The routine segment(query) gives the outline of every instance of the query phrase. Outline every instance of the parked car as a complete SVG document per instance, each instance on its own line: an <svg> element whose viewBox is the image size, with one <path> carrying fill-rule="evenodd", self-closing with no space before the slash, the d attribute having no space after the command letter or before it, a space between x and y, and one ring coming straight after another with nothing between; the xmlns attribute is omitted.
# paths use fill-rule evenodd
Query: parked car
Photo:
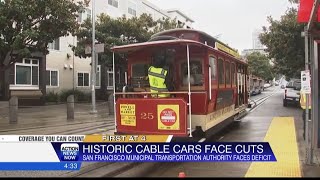
<svg viewBox="0 0 320 180"><path fill-rule="evenodd" d="M271 87L272 86L268 83L264 84L264 89Z"/></svg>
<svg viewBox="0 0 320 180"><path fill-rule="evenodd" d="M283 101L283 105L284 107L288 106L288 103L293 103L298 104L300 100L300 94L301 84L301 80L299 79L292 79L294 80L290 80L287 84L284 91Z"/></svg>

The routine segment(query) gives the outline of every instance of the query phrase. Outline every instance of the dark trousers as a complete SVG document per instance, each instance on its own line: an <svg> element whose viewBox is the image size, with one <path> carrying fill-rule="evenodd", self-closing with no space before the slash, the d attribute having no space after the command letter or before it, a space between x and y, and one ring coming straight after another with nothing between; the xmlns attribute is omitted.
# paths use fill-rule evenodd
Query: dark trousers
<svg viewBox="0 0 320 180"><path fill-rule="evenodd" d="M303 120L303 137L305 141L306 135L305 137L306 123L306 110L303 110L302 118ZM308 114L309 112L309 119L311 119L311 110L310 108Z"/></svg>

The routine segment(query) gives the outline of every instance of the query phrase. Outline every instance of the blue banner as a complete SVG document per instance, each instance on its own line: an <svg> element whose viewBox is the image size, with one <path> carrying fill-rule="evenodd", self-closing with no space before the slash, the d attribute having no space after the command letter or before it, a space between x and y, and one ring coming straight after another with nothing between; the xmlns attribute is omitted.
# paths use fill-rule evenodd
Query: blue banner
<svg viewBox="0 0 320 180"><path fill-rule="evenodd" d="M14 171L19 170L32 170L51 171L64 170L71 171L75 171L80 170L81 166L81 162L0 162L0 170Z"/></svg>
<svg viewBox="0 0 320 180"><path fill-rule="evenodd" d="M52 143L53 146L60 160L66 162L70 161L91 162L265 162L276 161L276 158L268 142L255 142L251 143L247 142L220 142L218 143Z"/></svg>

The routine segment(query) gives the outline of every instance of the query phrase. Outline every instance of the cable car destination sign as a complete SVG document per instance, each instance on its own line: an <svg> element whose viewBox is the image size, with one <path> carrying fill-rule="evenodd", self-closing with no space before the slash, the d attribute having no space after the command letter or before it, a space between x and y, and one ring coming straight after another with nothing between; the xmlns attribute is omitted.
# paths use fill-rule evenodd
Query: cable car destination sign
<svg viewBox="0 0 320 180"><path fill-rule="evenodd" d="M237 58L240 58L240 56L238 52L218 42L215 42L215 45L216 49L220 50L232 55L233 56Z"/></svg>

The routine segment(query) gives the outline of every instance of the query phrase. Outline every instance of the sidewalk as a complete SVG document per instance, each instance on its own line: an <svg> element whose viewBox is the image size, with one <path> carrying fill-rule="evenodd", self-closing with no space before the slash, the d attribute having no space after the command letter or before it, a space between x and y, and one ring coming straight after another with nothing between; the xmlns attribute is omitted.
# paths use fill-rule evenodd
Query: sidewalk
<svg viewBox="0 0 320 180"><path fill-rule="evenodd" d="M0 134L7 134L5 135L14 134L35 134L39 135L58 134L89 134L100 133L113 130L114 124L114 120L113 116L109 116L109 112L107 102L103 102L97 103L97 114L90 114L91 104L87 103L79 103L75 104L75 120L67 120L67 111L66 104L52 105L41 106L21 108L18 109L18 123L14 124L10 124L8 114L9 111L8 106L8 102L0 102Z"/></svg>

